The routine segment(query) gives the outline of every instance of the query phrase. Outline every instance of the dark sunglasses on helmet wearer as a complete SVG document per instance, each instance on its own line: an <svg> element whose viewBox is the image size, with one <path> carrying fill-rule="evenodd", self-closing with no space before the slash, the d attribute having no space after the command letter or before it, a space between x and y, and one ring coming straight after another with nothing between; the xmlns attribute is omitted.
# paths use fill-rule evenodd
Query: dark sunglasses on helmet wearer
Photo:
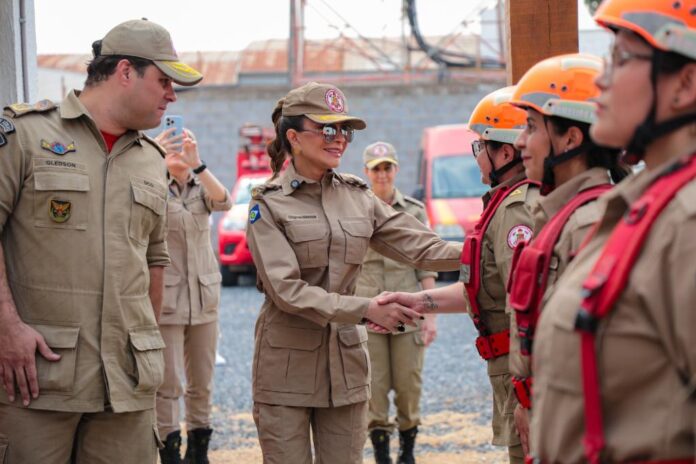
<svg viewBox="0 0 696 464"><path fill-rule="evenodd" d="M323 135L324 141L327 143L332 143L336 139L339 129L345 139L347 143L352 142L354 134L354 129L349 126L338 126L334 124L329 124L318 127L320 128L304 128L298 132L311 132Z"/></svg>

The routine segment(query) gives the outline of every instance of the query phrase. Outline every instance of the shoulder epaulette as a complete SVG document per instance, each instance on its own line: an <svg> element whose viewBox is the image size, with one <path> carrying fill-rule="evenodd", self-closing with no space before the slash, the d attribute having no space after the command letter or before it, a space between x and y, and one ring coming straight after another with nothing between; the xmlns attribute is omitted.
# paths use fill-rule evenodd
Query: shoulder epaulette
<svg viewBox="0 0 696 464"><path fill-rule="evenodd" d="M513 191L509 193L504 201L505 204L511 204L523 202L527 201L527 195L530 184L526 184L515 188Z"/></svg>
<svg viewBox="0 0 696 464"><path fill-rule="evenodd" d="M404 200L411 203L416 205L422 208L425 208L425 204L422 202L412 197L405 195L404 196Z"/></svg>
<svg viewBox="0 0 696 464"><path fill-rule="evenodd" d="M17 118L33 112L47 112L58 108L58 106L49 99L43 99L33 105L26 103L14 103L5 107L5 114L12 117Z"/></svg>
<svg viewBox="0 0 696 464"><path fill-rule="evenodd" d="M267 192L279 190L282 186L280 184L272 183L267 183L262 184L257 186L252 189L252 198L257 199L261 197Z"/></svg>
<svg viewBox="0 0 696 464"><path fill-rule="evenodd" d="M364 189L369 189L368 184L364 180L357 176L350 174L342 173L337 176L345 183L349 185L358 187Z"/></svg>
<svg viewBox="0 0 696 464"><path fill-rule="evenodd" d="M152 138L145 134L143 134L143 139L149 143L154 147L156 148L163 158L166 156L166 150Z"/></svg>

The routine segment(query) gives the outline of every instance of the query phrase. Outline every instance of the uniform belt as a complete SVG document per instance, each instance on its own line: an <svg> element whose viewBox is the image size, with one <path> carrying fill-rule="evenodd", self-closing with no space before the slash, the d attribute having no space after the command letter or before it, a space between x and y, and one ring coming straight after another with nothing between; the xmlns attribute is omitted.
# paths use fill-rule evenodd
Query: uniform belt
<svg viewBox="0 0 696 464"><path fill-rule="evenodd" d="M651 460L630 461L612 462L612 464L693 464L695 458L682 458L680 459ZM525 456L525 464L546 464L546 462L538 458L536 458L529 456ZM606 462L609 464L609 461Z"/></svg>
<svg viewBox="0 0 696 464"><path fill-rule="evenodd" d="M532 383L532 377L512 377L512 383L514 388L515 394L521 406L526 409L531 409Z"/></svg>
<svg viewBox="0 0 696 464"><path fill-rule="evenodd" d="M476 338L476 346L480 356L485 360L493 359L505 355L509 353L510 337L510 331L509 329L490 335L482 335Z"/></svg>

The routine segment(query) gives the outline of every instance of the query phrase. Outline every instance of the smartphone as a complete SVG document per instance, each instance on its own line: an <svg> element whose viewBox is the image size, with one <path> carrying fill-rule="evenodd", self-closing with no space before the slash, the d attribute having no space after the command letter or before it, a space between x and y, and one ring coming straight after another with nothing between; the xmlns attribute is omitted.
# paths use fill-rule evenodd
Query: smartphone
<svg viewBox="0 0 696 464"><path fill-rule="evenodd" d="M165 115L164 129L167 130L173 127L175 129L169 137L174 137L179 135L183 133L184 128L183 121L183 117L178 115Z"/></svg>

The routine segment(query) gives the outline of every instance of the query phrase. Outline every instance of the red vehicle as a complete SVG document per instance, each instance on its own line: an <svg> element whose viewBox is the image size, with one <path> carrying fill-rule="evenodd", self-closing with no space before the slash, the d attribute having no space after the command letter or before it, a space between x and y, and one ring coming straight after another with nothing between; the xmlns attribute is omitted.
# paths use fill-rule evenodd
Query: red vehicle
<svg viewBox="0 0 696 464"><path fill-rule="evenodd" d="M482 212L481 196L488 190L488 186L482 183L480 171L472 152L471 143L478 138L477 134L469 130L466 124L433 126L423 130L419 171L419 187L416 194L425 204L427 213L432 229L444 239L454 241L463 241L467 233L472 231Z"/></svg>
<svg viewBox="0 0 696 464"><path fill-rule="evenodd" d="M219 260L221 273L223 278L223 285L228 286L236 285L240 274L254 273L255 269L251 255L246 243L246 227L248 220L248 205L251 199L251 192L252 188L266 181L272 174L270 166L270 160L265 150L266 143L275 136L273 130L252 125L246 125L241 128L239 133L241 142L237 157L237 180L232 190L231 195L233 206L225 215L218 225Z"/></svg>

